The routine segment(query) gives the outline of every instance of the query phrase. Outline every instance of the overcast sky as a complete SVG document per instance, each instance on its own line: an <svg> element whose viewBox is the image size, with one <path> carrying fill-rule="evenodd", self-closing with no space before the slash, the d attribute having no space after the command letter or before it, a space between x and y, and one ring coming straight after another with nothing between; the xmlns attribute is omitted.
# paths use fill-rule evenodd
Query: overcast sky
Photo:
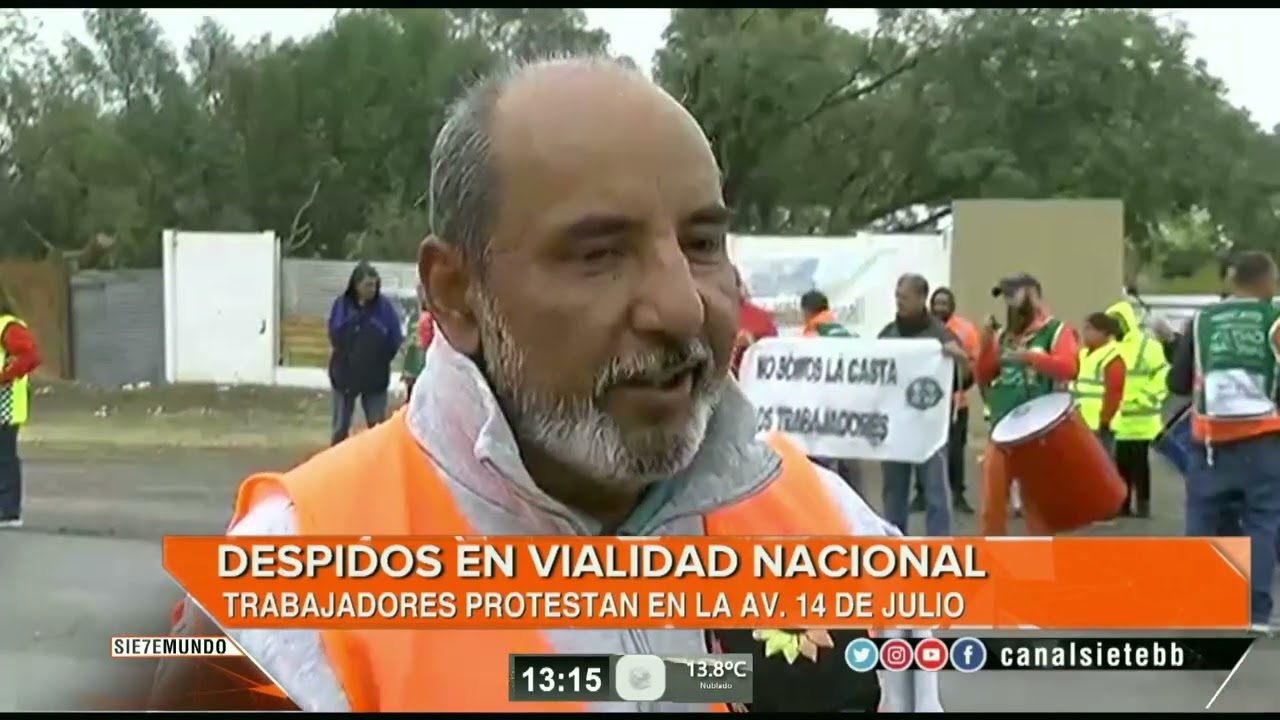
<svg viewBox="0 0 1280 720"><path fill-rule="evenodd" d="M1195 36L1192 51L1206 60L1211 71L1226 82L1232 102L1247 108L1264 129L1280 123L1280 93L1276 89L1276 69L1280 69L1280 9L1163 9L1157 11L1185 21ZM225 9L221 8L147 9L162 24L175 46L182 47L203 16L213 16L242 40L270 32L276 36L310 34L322 28L332 17L334 8L264 9ZM661 43L661 34L669 18L669 9L586 9L590 23L609 31L615 52L629 55L646 66ZM67 32L82 34L81 8L35 9L25 11L43 24L43 37L55 44ZM830 14L838 22L850 28L867 27L874 11L865 9L833 9Z"/></svg>

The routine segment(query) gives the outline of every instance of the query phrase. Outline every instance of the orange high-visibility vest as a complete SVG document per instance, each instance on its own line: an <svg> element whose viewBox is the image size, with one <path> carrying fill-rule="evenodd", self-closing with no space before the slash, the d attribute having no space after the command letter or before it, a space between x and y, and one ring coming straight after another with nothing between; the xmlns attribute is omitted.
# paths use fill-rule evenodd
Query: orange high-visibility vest
<svg viewBox="0 0 1280 720"><path fill-rule="evenodd" d="M293 502L300 535L477 535L428 457L412 437L403 409L381 425L323 452L286 474L259 474L246 479L239 492L233 526L260 500L283 493ZM555 651L540 630L373 630L325 630L321 634L324 649L354 712L586 712L585 702L509 703L509 654L551 654ZM780 437L769 442L782 458L782 472L759 493L704 517L707 536L775 535L851 535L851 522L839 512L809 459ZM371 476L375 473L378 492L370 492Z"/></svg>
<svg viewBox="0 0 1280 720"><path fill-rule="evenodd" d="M968 361L971 368L976 366L978 356L980 352L980 335L974 324L954 313L946 322L946 326L958 338L968 357ZM960 390L955 392L954 406L957 409L969 406L966 391Z"/></svg>

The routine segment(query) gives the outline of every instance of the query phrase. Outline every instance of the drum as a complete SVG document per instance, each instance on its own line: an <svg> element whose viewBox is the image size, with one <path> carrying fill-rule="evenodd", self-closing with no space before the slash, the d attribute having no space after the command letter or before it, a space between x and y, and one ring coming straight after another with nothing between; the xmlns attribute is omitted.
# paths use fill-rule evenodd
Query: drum
<svg viewBox="0 0 1280 720"><path fill-rule="evenodd" d="M1185 477L1188 470L1193 442L1190 405L1173 417L1161 432L1154 444L1155 451L1167 460Z"/></svg>
<svg viewBox="0 0 1280 720"><path fill-rule="evenodd" d="M1092 523L1114 517L1126 498L1126 487L1111 457L1080 416L1070 395L1066 393L1052 393L1029 401L1015 408L997 423L991 434L991 442L1007 455L1008 474L1017 479L1025 506L1033 508L1055 534L1085 527Z"/></svg>

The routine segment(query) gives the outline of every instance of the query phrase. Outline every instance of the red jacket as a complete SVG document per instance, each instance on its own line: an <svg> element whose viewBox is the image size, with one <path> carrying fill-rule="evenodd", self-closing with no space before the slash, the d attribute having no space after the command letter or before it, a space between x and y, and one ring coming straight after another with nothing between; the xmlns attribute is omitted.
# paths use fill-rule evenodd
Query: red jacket
<svg viewBox="0 0 1280 720"><path fill-rule="evenodd" d="M31 373L41 364L41 357L33 335L26 327L18 323L10 323L0 337L0 346L4 347L5 355L4 367L0 369L0 384L8 383Z"/></svg>
<svg viewBox="0 0 1280 720"><path fill-rule="evenodd" d="M1104 394L1100 417L1100 425L1108 428L1120 408L1123 399L1126 374L1126 367L1123 359L1117 356L1108 362L1104 369L1103 381L1104 385Z"/></svg>
<svg viewBox="0 0 1280 720"><path fill-rule="evenodd" d="M732 373L737 376L740 364L747 347L760 338L778 336L778 331L771 313L756 305L744 300L740 307L740 312L738 336L735 341L734 351L731 363Z"/></svg>

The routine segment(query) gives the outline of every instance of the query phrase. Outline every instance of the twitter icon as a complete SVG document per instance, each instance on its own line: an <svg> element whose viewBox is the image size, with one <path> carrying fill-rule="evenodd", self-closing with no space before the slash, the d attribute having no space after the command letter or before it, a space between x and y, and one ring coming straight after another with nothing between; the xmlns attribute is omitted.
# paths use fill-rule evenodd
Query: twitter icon
<svg viewBox="0 0 1280 720"><path fill-rule="evenodd" d="M850 669L856 672L867 672L875 670L879 660L879 650L875 642L868 638L857 638L850 642L845 650L845 660Z"/></svg>

